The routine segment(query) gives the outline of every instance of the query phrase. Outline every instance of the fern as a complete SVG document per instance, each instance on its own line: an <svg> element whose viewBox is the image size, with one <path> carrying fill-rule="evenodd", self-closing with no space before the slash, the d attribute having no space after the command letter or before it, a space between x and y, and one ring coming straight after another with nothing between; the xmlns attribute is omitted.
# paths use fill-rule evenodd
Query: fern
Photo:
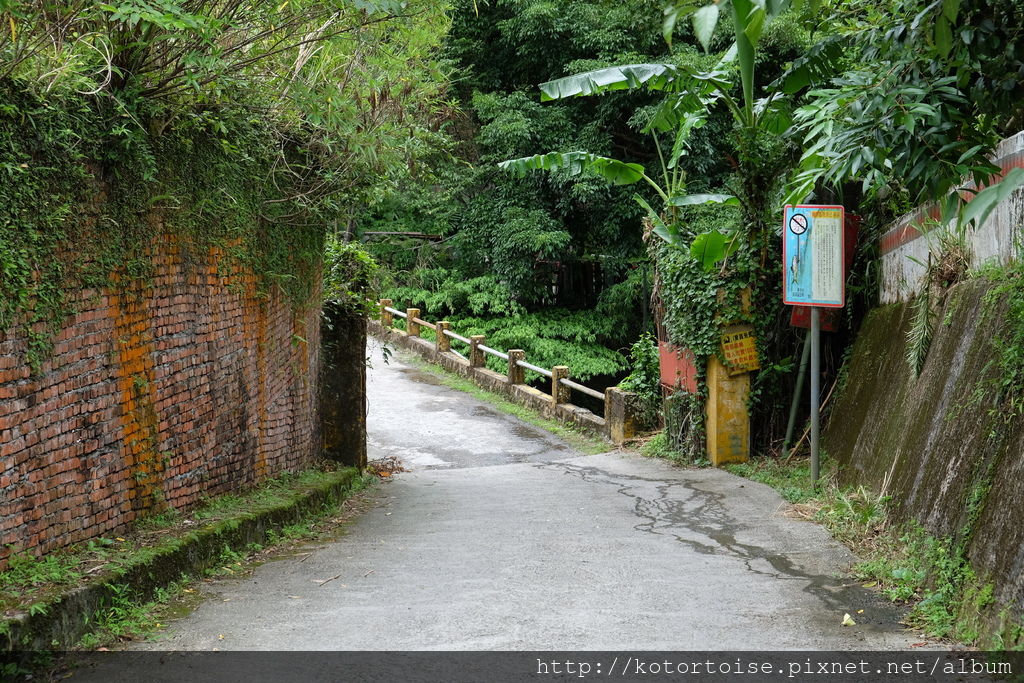
<svg viewBox="0 0 1024 683"><path fill-rule="evenodd" d="M919 375L928 354L932 339L934 316L931 305L931 297L926 286L915 300L912 315L912 321L907 337L907 353L906 358L909 366L915 377Z"/></svg>

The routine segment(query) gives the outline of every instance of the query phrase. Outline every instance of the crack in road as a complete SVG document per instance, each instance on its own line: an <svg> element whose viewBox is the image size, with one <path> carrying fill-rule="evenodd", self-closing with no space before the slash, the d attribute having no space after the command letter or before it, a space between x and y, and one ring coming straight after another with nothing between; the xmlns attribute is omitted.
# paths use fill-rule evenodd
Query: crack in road
<svg viewBox="0 0 1024 683"><path fill-rule="evenodd" d="M598 468L558 462L534 466L543 469L557 469L591 483L616 486L617 492L634 500L633 512L644 521L633 526L637 531L670 537L701 554L729 556L741 560L748 572L780 580L807 581L803 591L816 597L832 610L846 609L863 600L854 586L843 585L833 576L809 573L800 569L792 560L756 545L740 542L735 535L744 528L735 522L726 509L723 494L700 489L689 481L666 482L634 475L611 473ZM772 570L757 568L756 563L768 563ZM683 492L681 500L669 495Z"/></svg>

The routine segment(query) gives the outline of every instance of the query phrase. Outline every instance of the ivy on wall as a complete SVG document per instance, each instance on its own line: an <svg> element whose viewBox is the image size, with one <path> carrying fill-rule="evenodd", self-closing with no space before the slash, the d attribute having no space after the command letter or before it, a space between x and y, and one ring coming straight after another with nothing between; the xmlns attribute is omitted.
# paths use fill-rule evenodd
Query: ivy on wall
<svg viewBox="0 0 1024 683"><path fill-rule="evenodd" d="M149 278L152 265L148 251L161 230L174 234L181 248L203 257L210 246L221 247L229 259L252 268L259 276L263 292L276 287L297 307L310 303L323 250L324 228L317 224L297 225L273 219L287 208L265 209L266 202L284 193L265 182L266 170L274 156L268 124L237 111L221 110L214 131L209 117L195 116L158 138L140 135L120 139L103 112L90 101L70 97L45 101L9 80L0 86L6 103L0 110L0 155L4 177L0 187L0 329L19 325L30 340L26 360L37 370L65 316L72 313L69 294L74 289L136 284Z"/></svg>
<svg viewBox="0 0 1024 683"><path fill-rule="evenodd" d="M448 25L445 4L414 0L403 2L324 3L301 0L276 6L242 0L215 1L129 0L102 5L75 0L57 8L13 0L0 5L0 192L0 330L16 325L29 340L27 360L35 370L48 352L53 334L70 311L71 290L117 285L130 290L145 283L152 268L148 250L161 233L173 234L176 245L194 258L205 258L210 247L219 247L222 266L243 265L258 274L261 292L279 291L297 307L311 303L322 273L324 240L361 204L379 200L409 175L417 160L445 143L440 128L448 79L436 52Z"/></svg>

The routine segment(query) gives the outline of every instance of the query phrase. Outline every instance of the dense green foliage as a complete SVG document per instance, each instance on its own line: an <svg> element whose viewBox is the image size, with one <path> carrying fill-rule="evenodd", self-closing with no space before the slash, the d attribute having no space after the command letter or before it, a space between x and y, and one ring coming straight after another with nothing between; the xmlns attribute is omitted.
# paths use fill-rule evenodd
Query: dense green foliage
<svg viewBox="0 0 1024 683"><path fill-rule="evenodd" d="M866 219L851 281L848 329L873 298L873 238L893 214L992 173L987 157L998 138L1020 124L1022 9L1012 0L780 1L731 0L711 5L698 0L456 0L453 4L385 1L126 0L100 5L75 0L49 12L35 3L4 0L0 52L5 104L0 107L0 200L0 324L22 323L32 336L33 358L45 353L47 333L66 311L66 287L147 278L146 248L158 228L174 232L188 250L217 245L298 303L307 301L326 244L326 297L359 308L362 286L451 324L461 334L484 334L494 348L523 348L534 364L569 364L573 376L608 383L632 368L641 377L647 360L627 358L630 346L660 321L666 339L695 353L698 367L717 352L720 325L744 321L755 327L762 363L752 399L756 445L763 449L778 437L799 339L780 303L778 213L785 198L841 201ZM696 458L701 427L700 393L667 421L687 436ZM1006 191L987 191L962 216L977 219ZM350 245L358 240L372 252L380 270ZM743 290L752 292L753 308L741 306Z"/></svg>
<svg viewBox="0 0 1024 683"><path fill-rule="evenodd" d="M50 336L70 309L68 293L75 288L116 284L129 289L145 282L152 264L146 251L154 239L169 233L185 251L203 257L208 247L219 246L231 261L251 267L260 276L263 290L278 289L297 305L311 305L327 232L368 199L388 193L408 172L408 166L438 146L437 120L446 81L434 53L448 20L438 3L305 2L126 0L109 4L70 2L54 8L17 0L0 3L0 89L0 327L21 323L30 341L28 359L34 367L47 352Z"/></svg>
<svg viewBox="0 0 1024 683"><path fill-rule="evenodd" d="M753 322L764 364L752 401L764 441L770 440L778 405L783 403L786 383L778 380L792 366L787 354L791 333L780 325L779 279L769 273L778 260L773 211L781 194L786 164L795 160L795 149L782 135L791 105L787 100L756 104L754 86L782 75L781 67L808 48L808 31L801 27L807 17L780 14L789 3L777 3L769 9L739 0L732 2L734 31L742 49L704 57L680 39L668 62L642 63L594 70L540 84L542 99L555 100L627 90L645 90L665 94L630 118L632 123L651 135L657 163L644 166L584 153L535 155L506 162L502 165L518 173L536 169L572 175L590 174L614 185L645 183L653 189L657 203L638 193L633 197L646 213L646 231L667 241L671 246L649 245L657 263L657 286L668 340L693 351L701 368L709 356L719 354L718 334L722 324ZM701 390L695 400L675 401L682 412L669 418L676 448L699 455L704 423L699 414ZM732 172L701 176L692 184L689 178L702 168L691 165L698 152L706 154L695 134L707 127L718 131L719 154L731 162ZM675 2L669 19L691 12L695 36L704 47L711 47L717 19L707 24L693 2ZM668 22L666 38L681 24ZM745 295L753 301L752 307L742 305ZM702 206L719 207L709 214Z"/></svg>
<svg viewBox="0 0 1024 683"><path fill-rule="evenodd" d="M817 67L805 75L815 88L797 116L797 129L804 139L803 167L790 197L798 201L823 180L842 194L844 182L859 181L862 194L884 198L897 194L906 206L947 198L948 191L972 179L985 184L998 169L987 159L998 140L1020 127L1024 89L1024 51L1019 43L1024 29L1024 7L1014 0L984 0L980 2L899 0L884 4L850 0L833 3L830 34L807 61Z"/></svg>
<svg viewBox="0 0 1024 683"><path fill-rule="evenodd" d="M336 235L330 235L325 243L322 285L323 289L322 298L325 303L353 314L364 315L375 314L379 312L374 300L379 287L379 266L371 256L354 244L340 241Z"/></svg>
<svg viewBox="0 0 1024 683"><path fill-rule="evenodd" d="M649 334L645 334L630 348L630 358L632 370L618 385L622 390L632 392L635 396L634 410L642 428L650 429L659 426L662 408L662 392L660 384L660 365L657 340Z"/></svg>
<svg viewBox="0 0 1024 683"><path fill-rule="evenodd" d="M368 246L390 270L395 286L386 292L399 305L418 305L431 319L448 318L460 332L467 328L488 335L489 343L526 349L529 360L542 365L567 364L576 378L620 374L627 366L626 349L653 320L647 309L651 285L640 225L640 208L631 200L632 190L610 188L598 179L564 174L517 179L497 169L496 163L543 148L570 151L581 148L655 164L657 153L631 119L648 96L630 100L578 101L558 106L542 105L535 96L535 84L582 68L616 62L628 56L663 53L658 2L500 0L488 3L457 3L446 51L460 77L455 81L461 110L447 130L454 138L453 154L419 170L420 182L360 218L361 231L402 230L440 235L439 241L367 236Z"/></svg>

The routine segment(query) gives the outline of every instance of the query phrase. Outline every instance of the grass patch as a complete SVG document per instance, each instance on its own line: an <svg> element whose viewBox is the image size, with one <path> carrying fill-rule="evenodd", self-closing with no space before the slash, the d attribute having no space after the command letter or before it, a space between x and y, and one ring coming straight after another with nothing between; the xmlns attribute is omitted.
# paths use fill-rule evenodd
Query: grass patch
<svg viewBox="0 0 1024 683"><path fill-rule="evenodd" d="M755 458L745 463L724 465L724 469L733 474L763 483L774 488L790 503L806 503L816 498L816 494L811 485L810 476L810 460L805 458L780 459L776 458ZM820 470L824 473L828 471L828 464L823 457ZM822 489L827 490L829 484L823 484ZM826 482L829 478L826 473L823 478Z"/></svg>
<svg viewBox="0 0 1024 683"><path fill-rule="evenodd" d="M25 552L18 552L10 556L7 570L0 574L0 594L24 592L45 584L66 585L75 583L81 576L76 557L71 553L56 553L43 557L37 557Z"/></svg>
<svg viewBox="0 0 1024 683"><path fill-rule="evenodd" d="M683 453L672 447L666 432L661 430L639 442L635 447L643 456L667 460L678 466L687 467L702 467L711 464L706 458L695 462L691 460Z"/></svg>
<svg viewBox="0 0 1024 683"><path fill-rule="evenodd" d="M862 488L836 486L834 466L825 458L822 463L823 479L816 492L810 487L809 458L758 458L747 463L725 466L731 473L772 486L792 505L791 514L822 524L834 537L849 547L862 560L853 567L852 574L867 587L875 588L891 601L909 606L906 623L923 631L929 636L957 641L970 645L983 645L1001 648L1008 644L999 635L991 642L982 642L982 615L993 602L993 586L980 580L971 568L963 546L950 539L931 536L918 523L892 524L889 515L889 498Z"/></svg>
<svg viewBox="0 0 1024 683"><path fill-rule="evenodd" d="M533 410L510 401L499 395L481 388L468 379L427 362L412 354L402 351L400 354L401 360L436 378L445 386L468 394L490 405L500 411L553 434L565 441L576 450L589 455L602 453L614 450L615 446L601 439L592 436L577 427L542 417Z"/></svg>
<svg viewBox="0 0 1024 683"><path fill-rule="evenodd" d="M129 585L121 583L108 584L111 597L107 605L92 616L92 630L80 639L78 647L82 649L92 649L122 641L136 639L154 633L164 625L160 622L167 613L166 608L169 603L179 597L189 584L189 575L183 575L181 579L156 590L151 601L140 598Z"/></svg>
<svg viewBox="0 0 1024 683"><path fill-rule="evenodd" d="M329 503L309 512L301 521L267 532L265 543L250 543L246 548L232 548L226 543L210 569L194 574L183 573L179 579L143 595L135 591L124 577L159 555L180 550L206 531L230 530L262 513L282 509L312 493L348 481L350 494L365 488L376 478L371 475L352 476L352 470L324 463L319 467L276 477L247 492L213 497L188 514L168 512L142 520L123 536L95 539L78 546L37 557L23 551L12 555L8 569L0 573L0 606L5 620L0 620L0 634L10 627L7 620L22 614L45 614L62 594L81 585L105 585L107 593L101 608L87 618L91 631L83 637L78 647L91 648L130 638L143 637L159 626L159 608L174 597L195 591L185 588L190 582L205 576L231 575L243 571L282 546L317 537L335 529L340 521L336 513L349 502Z"/></svg>

